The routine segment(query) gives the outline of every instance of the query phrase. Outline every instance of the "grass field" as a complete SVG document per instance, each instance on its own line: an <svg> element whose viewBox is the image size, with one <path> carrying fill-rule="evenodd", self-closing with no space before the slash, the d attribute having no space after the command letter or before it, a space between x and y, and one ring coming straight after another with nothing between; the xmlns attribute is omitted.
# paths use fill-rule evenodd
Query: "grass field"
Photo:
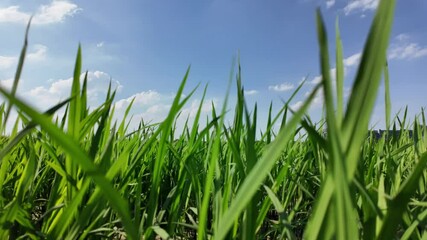
<svg viewBox="0 0 427 240"><path fill-rule="evenodd" d="M120 121L113 121L115 89L110 89L103 104L89 111L87 104L87 80L80 84L82 55L79 47L70 98L54 106L44 113L37 111L15 95L24 62L27 44L25 40L14 83L10 92L0 85L0 92L7 101L0 106L0 129L3 134L0 145L0 239L169 239L360 239L427 239L427 152L427 128L424 110L409 123L406 115L391 118L386 53L392 24L395 0L380 1L367 39L358 71L355 77L348 103L344 107L343 86L344 71L342 47L337 23L336 33L335 78L330 77L327 35L320 12L316 12L320 62L323 79L298 110L292 111L288 106L290 99L278 113L269 112L268 116L258 116L256 106L249 109L246 105L239 67L237 73L230 76L237 82L237 102L229 103L226 97L222 108L214 107L208 120L201 115L202 100L193 125L185 125L182 131L177 132L175 123L183 107L194 93L182 95L190 69L184 77L167 117L160 124L148 125L142 122L135 131L129 129L128 115ZM387 134L378 140L369 134L369 123L382 79L386 87L384 115L389 132L400 130L399 134ZM314 124L306 112L319 89L324 93L324 120ZM12 107L20 113L12 130L6 134L6 125ZM224 124L225 115L232 109L234 120L230 127ZM269 118L267 126L257 126L256 121L261 117ZM54 115L61 107L66 109L63 115ZM257 132L261 127L263 134L257 138ZM273 125L279 125L281 129L274 131Z"/></svg>

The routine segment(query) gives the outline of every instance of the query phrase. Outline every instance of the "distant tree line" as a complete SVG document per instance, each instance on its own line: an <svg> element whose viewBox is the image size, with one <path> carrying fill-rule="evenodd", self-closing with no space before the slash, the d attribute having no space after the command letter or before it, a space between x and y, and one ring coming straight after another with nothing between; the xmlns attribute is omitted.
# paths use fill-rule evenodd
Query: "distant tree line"
<svg viewBox="0 0 427 240"><path fill-rule="evenodd" d="M414 136L414 130L404 129L406 130L395 130L397 129L389 130L383 130L379 129L381 130L370 130L368 134L368 136L372 136L373 138L377 140L385 136L387 138L397 138L401 136L403 134L407 134L406 136L410 137L408 138L413 138ZM420 132L423 137L424 135L424 131L422 131L426 128L421 126L420 128Z"/></svg>

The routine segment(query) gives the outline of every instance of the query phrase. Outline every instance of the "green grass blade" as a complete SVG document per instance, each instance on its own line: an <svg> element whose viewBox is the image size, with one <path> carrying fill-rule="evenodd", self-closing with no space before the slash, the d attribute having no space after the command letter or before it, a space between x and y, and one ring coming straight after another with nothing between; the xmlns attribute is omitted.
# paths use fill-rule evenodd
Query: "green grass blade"
<svg viewBox="0 0 427 240"><path fill-rule="evenodd" d="M161 173L163 166L167 148L167 141L172 129L173 122L185 102L189 97L192 93L181 102L180 101L185 85L189 75L190 67L189 67L186 72L184 77L177 92L169 113L165 121L161 124L159 128L162 132L158 145L156 160L153 167L152 174L151 186L148 203L147 210L148 208L146 224L147 230L144 234L148 239L152 233L152 228L147 228L155 224L155 217L157 210L158 197L160 192L160 187Z"/></svg>
<svg viewBox="0 0 427 240"><path fill-rule="evenodd" d="M217 159L219 152L221 141L221 134L228 102L229 94L230 89L235 67L235 60L233 62L229 77L230 77L221 112L218 123L215 127L215 132L214 139L210 139L208 149L211 149L211 154L206 156L205 162L208 163L207 168L207 173L205 179L202 202L199 211L199 224L197 234L197 240L203 240L207 236L208 230L207 231L208 212L210 207L209 204L211 197L211 193L213 186L214 179L217 168ZM213 120L217 118L215 107L212 102L212 114ZM221 219L216 219L217 223Z"/></svg>
<svg viewBox="0 0 427 240"><path fill-rule="evenodd" d="M343 53L343 49L342 42L340 34L339 25L339 21L337 17L336 22L336 28L335 26L336 36L335 40L336 44L336 81L337 103L337 122L338 126L341 126L342 118L343 120L344 110L344 98L343 94L344 90L344 74Z"/></svg>
<svg viewBox="0 0 427 240"><path fill-rule="evenodd" d="M427 166L427 151L420 156L417 164L414 167L413 171L409 177L404 183L397 194L388 204L388 210L383 222L382 228L378 236L378 239L391 239L396 234L396 230L398 226L402 219L402 215L406 208L407 204L414 193L417 189L420 178L425 170Z"/></svg>
<svg viewBox="0 0 427 240"><path fill-rule="evenodd" d="M328 141L327 149L331 168L335 186L336 184L334 195L334 213L337 226L336 238L341 239L349 239L353 237L358 238L358 232L355 213L353 209L353 204L350 197L349 184L346 174L346 162L342 160L344 159L342 148L339 138L340 138L339 130L335 113L332 85L332 81L330 75L330 70L328 52L328 43L324 24L319 8L317 12L318 37L319 41L323 90L325 102L326 114Z"/></svg>
<svg viewBox="0 0 427 240"><path fill-rule="evenodd" d="M229 208L224 214L215 233L215 239L224 239L226 235L231 228L235 220L238 218L253 196L257 191L268 174L274 165L277 159L281 154L283 148L286 144L293 136L293 128L294 130L313 99L318 90L318 86L311 94L300 109L295 114L285 127L281 130L277 137L270 145L266 147L265 151L260 159L253 168L241 186Z"/></svg>
<svg viewBox="0 0 427 240"><path fill-rule="evenodd" d="M18 64L13 83L11 90L11 95L14 96L16 95L16 92L23 68L26 53L28 44L28 36L29 30L31 23L32 17L31 17L27 25L26 31L25 34L24 44L19 58ZM5 113L3 127L6 127L6 125L12 106L13 105L9 104ZM3 128L1 132L3 132Z"/></svg>
<svg viewBox="0 0 427 240"><path fill-rule="evenodd" d="M129 209L126 201L116 192L111 184L96 167L93 162L88 156L80 147L78 143L74 139L74 138L66 134L53 124L51 122L49 118L39 113L30 107L21 100L13 96L2 87L0 85L0 93L8 99L11 104L15 105L32 119L36 123L58 143L70 157L70 160L75 161L86 173L103 191L104 196L108 199L111 205L120 216L125 227L131 239L137 239L137 231L130 218L129 213Z"/></svg>
<svg viewBox="0 0 427 240"><path fill-rule="evenodd" d="M391 108L390 86L389 73L388 68L388 64L386 61L384 68L384 74L385 92L385 111L386 127L387 132L390 128L390 124Z"/></svg>
<svg viewBox="0 0 427 240"><path fill-rule="evenodd" d="M346 148L346 156L348 156L347 162L348 166L347 170L349 179L353 178L357 166L359 153L361 144L366 135L370 118L375 102L381 78L382 71L386 57L386 51L388 46L396 0L382 0L380 2L364 48L361 60L352 89L343 124L343 144Z"/></svg>

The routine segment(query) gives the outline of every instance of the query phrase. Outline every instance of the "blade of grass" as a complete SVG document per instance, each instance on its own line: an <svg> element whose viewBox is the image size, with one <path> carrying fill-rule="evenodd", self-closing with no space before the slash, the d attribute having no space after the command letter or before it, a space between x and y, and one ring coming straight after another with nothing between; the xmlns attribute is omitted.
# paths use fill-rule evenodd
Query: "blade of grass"
<svg viewBox="0 0 427 240"><path fill-rule="evenodd" d="M109 201L111 205L120 216L124 226L129 234L128 237L132 239L137 239L137 231L130 218L129 213L129 209L127 203L114 189L111 184L96 167L93 162L75 141L72 137L61 131L58 127L51 123L48 117L39 113L30 107L21 100L12 95L2 87L0 85L0 93L8 99L11 104L15 105L26 114L45 131L63 148L66 153L70 155L70 159L80 165L80 166L86 173L102 190L104 195Z"/></svg>
<svg viewBox="0 0 427 240"><path fill-rule="evenodd" d="M337 102L337 124L339 128L341 126L344 113L344 98L343 94L344 86L344 74L343 53L343 49L342 42L340 34L339 25L339 20L337 17L336 21L336 25L335 29L336 33L336 40L335 38L336 46L336 80Z"/></svg>
<svg viewBox="0 0 427 240"><path fill-rule="evenodd" d="M313 99L319 87L318 85L310 95L299 110L295 114L285 127L281 130L275 140L268 146L266 146L265 151L259 161L255 165L241 186L230 206L228 210L224 213L218 228L215 233L215 239L224 239L234 222L240 215L260 186L274 165L277 159L281 154L283 148L293 136L293 130L297 125Z"/></svg>
<svg viewBox="0 0 427 240"><path fill-rule="evenodd" d="M25 59L26 52L28 44L28 36L29 30L31 23L32 17L31 17L28 22L25 34L24 43L19 59L18 64L13 83L11 90L11 95L15 97L16 93L18 85L21 75ZM9 104L5 113L3 127L6 127L6 125L12 106L13 105ZM2 131L0 131L0 132L4 132Z"/></svg>

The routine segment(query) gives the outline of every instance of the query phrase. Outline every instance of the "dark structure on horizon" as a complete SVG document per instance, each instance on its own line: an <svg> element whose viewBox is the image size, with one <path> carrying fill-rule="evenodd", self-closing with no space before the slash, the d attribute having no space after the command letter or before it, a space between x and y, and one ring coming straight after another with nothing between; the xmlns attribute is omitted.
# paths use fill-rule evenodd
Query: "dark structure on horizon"
<svg viewBox="0 0 427 240"><path fill-rule="evenodd" d="M379 129L381 130L371 130L368 132L368 136L373 136L374 139L378 140L384 136L388 137L386 138L391 138L391 137L395 138L399 137L402 133L403 132L408 135L409 138L413 138L414 136L414 130L387 130L383 130ZM421 128L421 135L424 136L424 132L422 129L424 128Z"/></svg>

